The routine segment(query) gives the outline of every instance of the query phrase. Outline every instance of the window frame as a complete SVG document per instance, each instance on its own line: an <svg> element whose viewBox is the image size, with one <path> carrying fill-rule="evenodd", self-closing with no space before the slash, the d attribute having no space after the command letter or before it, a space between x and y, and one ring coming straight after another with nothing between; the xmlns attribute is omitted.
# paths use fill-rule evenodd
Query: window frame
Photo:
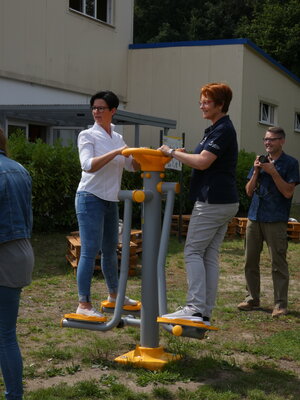
<svg viewBox="0 0 300 400"><path fill-rule="evenodd" d="M277 110L277 106L268 102L261 100L259 104L259 122L260 124L269 125L276 125ZM266 118L263 117L266 115Z"/></svg>
<svg viewBox="0 0 300 400"><path fill-rule="evenodd" d="M90 18L96 21L110 25L113 25L113 4L114 0L95 0L94 9L93 15L88 14L87 11L87 1L89 0L79 0L81 4L82 11L75 8L71 7L70 2L71 4L71 0L69 0L69 10L73 12L78 13L88 18ZM97 9L100 1L106 1L106 20L101 19L97 18Z"/></svg>
<svg viewBox="0 0 300 400"><path fill-rule="evenodd" d="M300 112L296 111L295 113L294 124L294 130L295 132L299 132L300 134Z"/></svg>
<svg viewBox="0 0 300 400"><path fill-rule="evenodd" d="M10 128L12 127L16 127L16 128L24 130L25 137L28 141L29 129L28 123L20 121L11 120L7 120L6 125L7 138L8 137L9 137L11 133L10 132Z"/></svg>

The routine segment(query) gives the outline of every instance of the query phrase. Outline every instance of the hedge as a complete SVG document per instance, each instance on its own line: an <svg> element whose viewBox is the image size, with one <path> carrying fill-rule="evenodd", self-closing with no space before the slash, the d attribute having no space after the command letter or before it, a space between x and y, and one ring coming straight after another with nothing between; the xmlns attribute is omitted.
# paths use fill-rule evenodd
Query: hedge
<svg viewBox="0 0 300 400"><path fill-rule="evenodd" d="M78 229L74 204L76 190L81 176L81 171L77 149L73 145L63 146L59 140L52 146L46 144L39 139L34 143L28 142L23 134L16 133L10 136L8 143L8 148L10 157L21 163L31 174L33 182L33 205L34 231L52 231L59 230L68 231ZM189 183L191 170L188 166L183 166L182 174L178 171L166 169L164 181L175 181L181 183L181 194L175 197L174 214L179 214L180 210L184 214L191 213L192 205L189 199ZM246 178L256 155L242 150L239 153L237 175L237 181L240 198L240 215L246 214L249 204L249 200L245 193ZM124 170L122 182L122 189L132 190L142 188L143 184L140 172L131 173ZM133 226L139 227L141 219L141 204L133 204ZM120 216L122 217L124 203L120 203Z"/></svg>

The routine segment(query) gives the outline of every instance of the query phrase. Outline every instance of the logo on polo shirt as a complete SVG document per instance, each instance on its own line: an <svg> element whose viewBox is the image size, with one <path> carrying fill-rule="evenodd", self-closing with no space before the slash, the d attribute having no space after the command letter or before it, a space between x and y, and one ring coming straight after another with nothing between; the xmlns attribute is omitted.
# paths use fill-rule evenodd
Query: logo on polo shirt
<svg viewBox="0 0 300 400"><path fill-rule="evenodd" d="M220 150L220 147L212 141L210 142L209 142L208 146L212 147L217 150Z"/></svg>

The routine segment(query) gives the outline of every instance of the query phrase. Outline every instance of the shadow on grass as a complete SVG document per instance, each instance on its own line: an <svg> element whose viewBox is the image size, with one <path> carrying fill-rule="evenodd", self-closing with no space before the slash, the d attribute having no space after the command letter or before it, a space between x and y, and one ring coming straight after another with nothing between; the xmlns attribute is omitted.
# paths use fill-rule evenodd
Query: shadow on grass
<svg viewBox="0 0 300 400"><path fill-rule="evenodd" d="M227 375L225 380L219 379L215 382L211 383L212 387L218 392L226 392L229 390L243 398L255 391L259 391L264 394L267 395L281 396L290 400L298 400L300 391L300 380L289 372L281 371L268 367L257 366L248 371L238 371L232 374L229 378Z"/></svg>
<svg viewBox="0 0 300 400"><path fill-rule="evenodd" d="M67 262L65 257L67 252L67 243L66 239L67 233L39 233L32 236L31 243L33 248L35 259L35 264L33 274L33 279L43 277L62 275L69 273L73 273L72 268Z"/></svg>
<svg viewBox="0 0 300 400"><path fill-rule="evenodd" d="M288 316L292 316L299 319L300 321L300 312L296 311L288 311L287 317Z"/></svg>
<svg viewBox="0 0 300 400"><path fill-rule="evenodd" d="M283 397L289 396L289 400L298 400L300 391L300 382L298 378L290 372L281 371L268 366L254 365L246 371L234 364L223 360L217 360L211 357L206 357L199 359L190 358L168 364L164 370L178 374L180 381L186 382L188 381L201 382L212 388L217 393L226 393L229 391L239 397L236 398L243 398L248 399L248 394L255 390L267 395L279 395Z"/></svg>

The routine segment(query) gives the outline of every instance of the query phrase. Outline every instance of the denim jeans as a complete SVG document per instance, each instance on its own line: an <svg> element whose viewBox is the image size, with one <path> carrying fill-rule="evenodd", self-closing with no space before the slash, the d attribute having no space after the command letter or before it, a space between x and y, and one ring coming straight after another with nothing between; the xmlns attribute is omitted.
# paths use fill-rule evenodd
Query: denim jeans
<svg viewBox="0 0 300 400"><path fill-rule="evenodd" d="M219 249L225 235L229 220L235 216L238 210L238 203L224 204L210 204L198 201L194 205L194 206L189 224L186 242L184 251L187 274L188 285L187 304L192 306L205 316L210 317L215 304L219 274Z"/></svg>
<svg viewBox="0 0 300 400"><path fill-rule="evenodd" d="M18 313L21 290L21 288L13 288L0 286L0 364L5 385L6 390L5 393L5 398L8 400L22 400L23 389L22 382L22 374L23 366L22 359L16 336L16 325Z"/></svg>
<svg viewBox="0 0 300 400"><path fill-rule="evenodd" d="M77 278L79 302L89 302L91 298L91 284L94 268L96 255L101 251L101 267L109 293L116 293L118 288L118 263L117 259L118 229L119 215L117 202L105 201L90 193L82 191L76 194L75 204L81 242L81 249L80 258L77 270Z"/></svg>

